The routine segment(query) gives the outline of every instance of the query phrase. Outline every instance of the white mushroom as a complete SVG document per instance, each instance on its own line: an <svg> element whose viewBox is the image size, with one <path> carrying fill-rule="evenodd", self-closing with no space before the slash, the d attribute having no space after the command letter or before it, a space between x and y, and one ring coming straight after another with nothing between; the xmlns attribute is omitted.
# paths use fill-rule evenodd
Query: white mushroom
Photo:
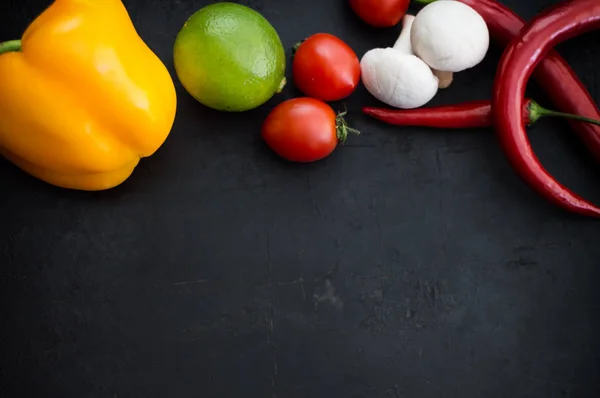
<svg viewBox="0 0 600 398"><path fill-rule="evenodd" d="M401 33L393 47L372 49L361 58L361 71L362 81L366 89L377 99L393 107L405 109L416 108L422 106L431 100L437 92L438 86L438 79L434 75L430 67L418 57L413 54L410 37L411 27L415 17L411 15L404 15L402 23L403 27Z"/></svg>
<svg viewBox="0 0 600 398"><path fill-rule="evenodd" d="M440 88L447 88L452 82L453 74L475 66L483 60L489 48L489 31L484 19L472 8L460 2L452 0L439 0L427 5L418 12L413 23L411 33L411 42L414 53L431 67L440 81Z"/></svg>

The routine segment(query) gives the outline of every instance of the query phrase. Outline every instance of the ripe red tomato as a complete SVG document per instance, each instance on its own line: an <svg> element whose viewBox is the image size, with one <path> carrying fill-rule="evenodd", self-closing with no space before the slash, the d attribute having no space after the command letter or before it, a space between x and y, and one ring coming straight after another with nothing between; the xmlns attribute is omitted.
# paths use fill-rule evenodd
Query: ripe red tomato
<svg viewBox="0 0 600 398"><path fill-rule="evenodd" d="M410 2L410 0L349 0L350 6L356 15L368 24L377 27L391 27L397 25L406 13Z"/></svg>
<svg viewBox="0 0 600 398"><path fill-rule="evenodd" d="M341 129L341 119L328 104L320 100L308 97L301 97L288 100L278 104L269 114L262 125L262 137L268 146L276 153L283 158L295 162L312 162L326 157L332 153L338 144L338 129L343 133Z"/></svg>
<svg viewBox="0 0 600 398"><path fill-rule="evenodd" d="M293 79L297 88L307 96L326 101L336 101L348 97L358 86L360 78L360 62L356 54L344 41L333 35L325 33L318 33L311 36L299 45L294 55L292 66Z"/></svg>

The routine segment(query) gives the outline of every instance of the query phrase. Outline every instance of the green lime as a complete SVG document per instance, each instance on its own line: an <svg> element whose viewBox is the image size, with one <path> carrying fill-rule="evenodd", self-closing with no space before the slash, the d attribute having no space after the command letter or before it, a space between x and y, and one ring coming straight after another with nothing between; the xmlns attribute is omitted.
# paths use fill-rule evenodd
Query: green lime
<svg viewBox="0 0 600 398"><path fill-rule="evenodd" d="M179 79L186 91L199 102L209 107L223 111L246 111L260 106L282 90L285 84L285 70L286 66L285 51L279 36L273 26L258 12L246 6L228 2L219 2L201 8L188 19L178 34L174 46L174 66Z"/></svg>

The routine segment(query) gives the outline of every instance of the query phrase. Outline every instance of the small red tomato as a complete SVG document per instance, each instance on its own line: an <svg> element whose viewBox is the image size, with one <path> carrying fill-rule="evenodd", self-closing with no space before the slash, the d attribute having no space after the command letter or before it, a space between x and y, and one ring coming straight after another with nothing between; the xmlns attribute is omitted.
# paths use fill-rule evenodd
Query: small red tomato
<svg viewBox="0 0 600 398"><path fill-rule="evenodd" d="M410 2L410 0L349 0L350 6L356 15L368 24L377 27L393 27L399 23L406 13Z"/></svg>
<svg viewBox="0 0 600 398"><path fill-rule="evenodd" d="M293 57L292 72L295 86L307 96L326 101L336 101L347 97L355 90L359 83L360 77L360 62L356 54L344 41L333 35L325 33L317 33L304 40L297 48Z"/></svg>
<svg viewBox="0 0 600 398"><path fill-rule="evenodd" d="M320 100L308 97L301 97L288 100L278 104L269 114L262 125L262 137L268 146L277 154L283 158L295 162L310 162L322 159L331 154L337 146L338 142L342 142L346 139L348 132L359 133L356 130L349 128L343 118L344 113L337 115L328 104Z"/></svg>

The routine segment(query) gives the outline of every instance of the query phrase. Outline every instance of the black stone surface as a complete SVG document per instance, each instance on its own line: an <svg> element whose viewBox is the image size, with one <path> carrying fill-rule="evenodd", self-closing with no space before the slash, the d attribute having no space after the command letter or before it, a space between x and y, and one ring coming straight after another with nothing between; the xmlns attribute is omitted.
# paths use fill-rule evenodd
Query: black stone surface
<svg viewBox="0 0 600 398"><path fill-rule="evenodd" d="M349 123L363 132L327 159L310 165L289 165L273 155L259 139L260 125L273 105L299 94L290 83L283 94L258 109L234 116L211 111L196 103L178 84L179 107L175 126L165 145L151 158L143 160L133 176L117 189L93 194L56 189L31 178L3 160L0 169L0 397L59 398L133 397L422 398L460 397L595 398L600 396L600 223L558 211L524 186L511 170L498 147L492 130L452 131L393 127L361 116L360 106L378 103L361 87L347 102ZM391 44L400 29L375 30L362 24L341 0L240 1L261 12L276 27L288 51L294 43L315 32L330 32L346 40L361 57L369 48ZM543 120L530 130L535 149L545 166L562 182L600 204L599 171L563 121ZM124 0L140 34L173 72L171 52L174 37L188 16L210 1ZM431 105L488 98L501 49L494 45L482 65L457 75L452 87L439 93ZM600 34L592 32L558 47L598 101L600 97ZM18 38L30 21L50 3L46 0L0 1L0 41ZM527 20L557 0L502 0ZM530 84L530 95L551 106L537 84Z"/></svg>

